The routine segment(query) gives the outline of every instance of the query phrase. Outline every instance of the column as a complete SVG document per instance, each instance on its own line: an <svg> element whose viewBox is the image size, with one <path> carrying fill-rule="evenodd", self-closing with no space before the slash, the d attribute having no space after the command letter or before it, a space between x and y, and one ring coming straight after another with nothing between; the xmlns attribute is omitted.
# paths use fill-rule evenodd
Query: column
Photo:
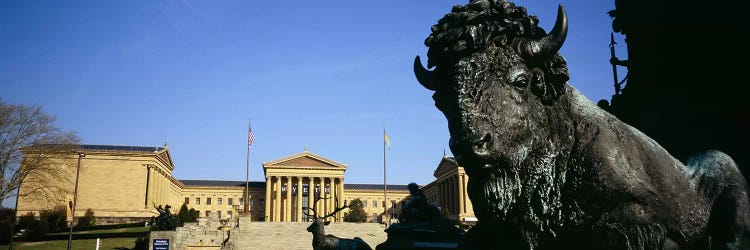
<svg viewBox="0 0 750 250"><path fill-rule="evenodd" d="M297 189L296 216L296 221L298 222L302 222L302 193L302 177L297 176Z"/></svg>
<svg viewBox="0 0 750 250"><path fill-rule="evenodd" d="M452 205L452 211L456 214L458 214L458 203L457 188L458 190L457 183L457 176L453 176L452 178L451 176L451 181L452 199L451 197Z"/></svg>
<svg viewBox="0 0 750 250"><path fill-rule="evenodd" d="M314 196L314 188L315 182L313 177L308 177L308 206L310 210L313 208ZM310 211L308 209L307 213L311 215L312 215Z"/></svg>
<svg viewBox="0 0 750 250"><path fill-rule="evenodd" d="M144 204L144 208L147 209L149 208L149 205L151 197L150 193L153 188L152 185L152 180L153 178L151 168L153 168L149 165L146 165L147 171L146 195Z"/></svg>
<svg viewBox="0 0 750 250"><path fill-rule="evenodd" d="M444 178L440 183L441 191L441 204L442 210L448 209L447 208L447 195L446 182Z"/></svg>
<svg viewBox="0 0 750 250"><path fill-rule="evenodd" d="M273 199L271 196L271 178L270 176L266 176L266 209L265 211L266 221L271 221L271 202Z"/></svg>
<svg viewBox="0 0 750 250"><path fill-rule="evenodd" d="M291 187L292 181L292 177L287 175L286 180L287 178L286 187L286 197L285 208L284 206L285 211L284 215L285 215L284 221L289 222L291 222L292 203L291 198L292 191Z"/></svg>
<svg viewBox="0 0 750 250"><path fill-rule="evenodd" d="M454 208L453 204L455 199L454 200L453 189L453 177L451 176L452 177L448 177L447 182L449 201L448 199L449 215L452 215L454 212Z"/></svg>
<svg viewBox="0 0 750 250"><path fill-rule="evenodd" d="M452 178L452 179L453 201L454 209L453 209L458 216L459 211L458 200L458 182L457 180L458 176L457 175Z"/></svg>
<svg viewBox="0 0 750 250"><path fill-rule="evenodd" d="M327 208L327 199L324 199L328 197L328 196L325 191L326 179L325 177L321 177L320 180L320 193L322 198L321 199L321 204L317 205L319 206L319 213L322 217L326 214Z"/></svg>
<svg viewBox="0 0 750 250"><path fill-rule="evenodd" d="M458 178L458 188L459 192L458 196L459 204L459 215L467 213L466 212L466 210L464 202L464 194L463 179L463 175L459 175Z"/></svg>
<svg viewBox="0 0 750 250"><path fill-rule="evenodd" d="M329 189L328 187L329 192L327 197L329 198L326 203L327 203L327 210L326 214L332 213L334 210L333 203L334 205L333 198L333 183L332 178L328 177L327 179L329 184L328 185Z"/></svg>
<svg viewBox="0 0 750 250"><path fill-rule="evenodd" d="M279 176L275 176L276 181L275 179L274 183L276 195L274 202L274 222L279 222L281 218L280 214L281 210L281 181L281 177Z"/></svg>
<svg viewBox="0 0 750 250"><path fill-rule="evenodd" d="M339 194L339 204L344 205L344 178L339 178L339 184L338 186L339 190L337 194ZM337 216L338 220L339 221L343 222L344 220L344 215L343 213L339 213Z"/></svg>

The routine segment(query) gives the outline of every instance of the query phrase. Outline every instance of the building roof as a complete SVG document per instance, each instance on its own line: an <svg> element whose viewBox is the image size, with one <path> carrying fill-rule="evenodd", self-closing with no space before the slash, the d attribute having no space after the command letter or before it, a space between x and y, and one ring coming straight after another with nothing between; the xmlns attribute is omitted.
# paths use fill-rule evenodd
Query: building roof
<svg viewBox="0 0 750 250"><path fill-rule="evenodd" d="M79 149L90 151L106 151L129 152L135 152L152 153L161 151L167 148L165 147L141 146L132 146L110 145L100 145L83 144L79 145Z"/></svg>
<svg viewBox="0 0 750 250"><path fill-rule="evenodd" d="M180 180L184 185L189 186L219 186L230 187L228 186L244 187L246 182L242 181L234 181L212 180ZM251 181L250 180L249 185L252 188L265 188L265 182Z"/></svg>
<svg viewBox="0 0 750 250"><path fill-rule="evenodd" d="M380 184L348 184L344 183L344 188L348 190L382 190L384 185ZM404 191L408 191L408 185L396 185L390 184L388 185L387 186L387 190Z"/></svg>

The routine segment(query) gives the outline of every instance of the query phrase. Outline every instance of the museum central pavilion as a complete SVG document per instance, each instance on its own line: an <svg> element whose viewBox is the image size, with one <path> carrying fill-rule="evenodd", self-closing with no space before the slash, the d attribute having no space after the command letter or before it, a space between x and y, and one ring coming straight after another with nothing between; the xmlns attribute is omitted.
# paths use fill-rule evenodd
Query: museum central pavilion
<svg viewBox="0 0 750 250"><path fill-rule="evenodd" d="M171 204L173 213L183 204L198 211L202 217L215 212L222 218L232 218L243 210L246 183L242 181L198 180L178 180L171 175L175 168L168 147L119 146L103 145L80 145L78 152L85 154L81 161L77 203L75 217L83 216L87 209L91 209L100 224L144 221L156 214L154 205ZM347 165L306 151L273 161L263 163L265 182L247 182L249 196L248 203L252 218L257 221L282 222L300 222L309 221L304 211L314 207L318 215L325 215L354 199L362 199L369 221L376 222L391 218L396 218L408 201L409 192L406 185L388 185L386 199L382 184L348 184L344 182ZM72 203L78 153L72 153L68 159L62 160L56 165L65 178L49 178L49 174L39 172L30 174L21 185L17 208L17 216L53 209L66 209L70 216L71 210L68 204ZM444 214L456 221L469 223L475 220L471 206L465 191L468 178L461 167L450 157L444 156L434 174L437 179L422 188L429 200L444 210ZM332 221L342 221L347 209L332 216ZM24 150L25 157L34 151ZM322 198L315 205L316 197Z"/></svg>

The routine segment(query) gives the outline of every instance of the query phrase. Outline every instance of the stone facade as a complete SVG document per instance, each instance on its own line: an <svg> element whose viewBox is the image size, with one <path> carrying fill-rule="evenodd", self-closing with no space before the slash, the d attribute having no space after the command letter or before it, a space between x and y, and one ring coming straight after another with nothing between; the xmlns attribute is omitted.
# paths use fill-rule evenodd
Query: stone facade
<svg viewBox="0 0 750 250"><path fill-rule="evenodd" d="M198 210L202 218L213 212L220 218L233 218L243 210L245 181L176 180L172 175L175 167L167 147L114 146L106 145L80 145L80 149L57 166L66 176L61 183L52 183L43 175L30 175L21 185L17 216L32 212L38 215L41 210L63 207L69 208L68 203L72 203L78 153L86 154L81 160L76 217L82 217L87 209L92 209L100 224L146 221L157 214L153 205L171 204L174 214L184 202L191 208ZM383 202L386 198L383 194L382 184L344 184L346 165L306 151L277 160L263 163L265 182L250 182L248 191L251 219L256 221L289 222L308 222L302 211L311 206L315 198L307 199L311 189L315 197L329 198L318 202L319 215L332 211L336 205L335 197L339 205L357 198L367 203L365 209L371 221L380 221L393 215L397 215L409 194L406 185L388 185L386 217L382 216L384 212ZM333 216L333 221L343 221L343 213ZM60 192L46 192L50 189L60 190ZM287 193L287 186L293 191Z"/></svg>
<svg viewBox="0 0 750 250"><path fill-rule="evenodd" d="M153 204L177 204L184 185L172 177L174 166L167 147L130 147L87 145L81 145L79 152L85 153L85 157L81 161L76 210L76 217L83 216L87 209L91 208L99 218L110 217L149 218L154 215ZM32 211L38 215L41 210L59 207L68 207L69 202L73 202L77 161L77 154L71 152L71 157L65 162L61 162L62 173L68 176L65 182L57 183L51 183L42 176L35 175L29 176L24 180L19 189L21 195L18 200L17 215L22 215ZM60 190L58 194L50 189ZM55 196L49 197L52 192Z"/></svg>
<svg viewBox="0 0 750 250"><path fill-rule="evenodd" d="M453 157L444 156L433 173L436 180L421 188L430 203L434 204L440 208L442 213L452 220L465 225L473 225L477 220L474 214L472 204L468 196L467 191L468 176L466 174L463 167L459 166Z"/></svg>

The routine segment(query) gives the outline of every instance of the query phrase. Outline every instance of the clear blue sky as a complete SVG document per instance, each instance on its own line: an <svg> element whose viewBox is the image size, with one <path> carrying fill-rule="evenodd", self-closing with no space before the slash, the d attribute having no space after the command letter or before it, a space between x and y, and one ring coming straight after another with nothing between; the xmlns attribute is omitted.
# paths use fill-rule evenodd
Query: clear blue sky
<svg viewBox="0 0 750 250"><path fill-rule="evenodd" d="M417 83L411 70L414 56L427 54L423 42L433 25L454 6L468 1L409 1L0 1L0 96L5 102L39 106L58 118L56 125L65 130L77 132L85 144L162 146L167 141L176 166L173 175L179 179L245 180L247 122L251 117L255 140L251 154L251 180L262 180L262 163L301 152L307 143L311 152L347 164L346 183L383 183L383 126L387 129L392 146L388 153L388 184L406 184L413 181L423 186L433 180L433 172L447 147L449 136L445 119L434 106L430 92ZM558 2L566 7L570 26L567 40L561 52L567 60L571 75L570 83L595 102L613 93L608 47L611 21L606 12L614 8L614 1L577 0L573 1L515 1L540 18L540 25L548 30L553 26ZM619 41L618 56L626 59L624 42Z"/></svg>

